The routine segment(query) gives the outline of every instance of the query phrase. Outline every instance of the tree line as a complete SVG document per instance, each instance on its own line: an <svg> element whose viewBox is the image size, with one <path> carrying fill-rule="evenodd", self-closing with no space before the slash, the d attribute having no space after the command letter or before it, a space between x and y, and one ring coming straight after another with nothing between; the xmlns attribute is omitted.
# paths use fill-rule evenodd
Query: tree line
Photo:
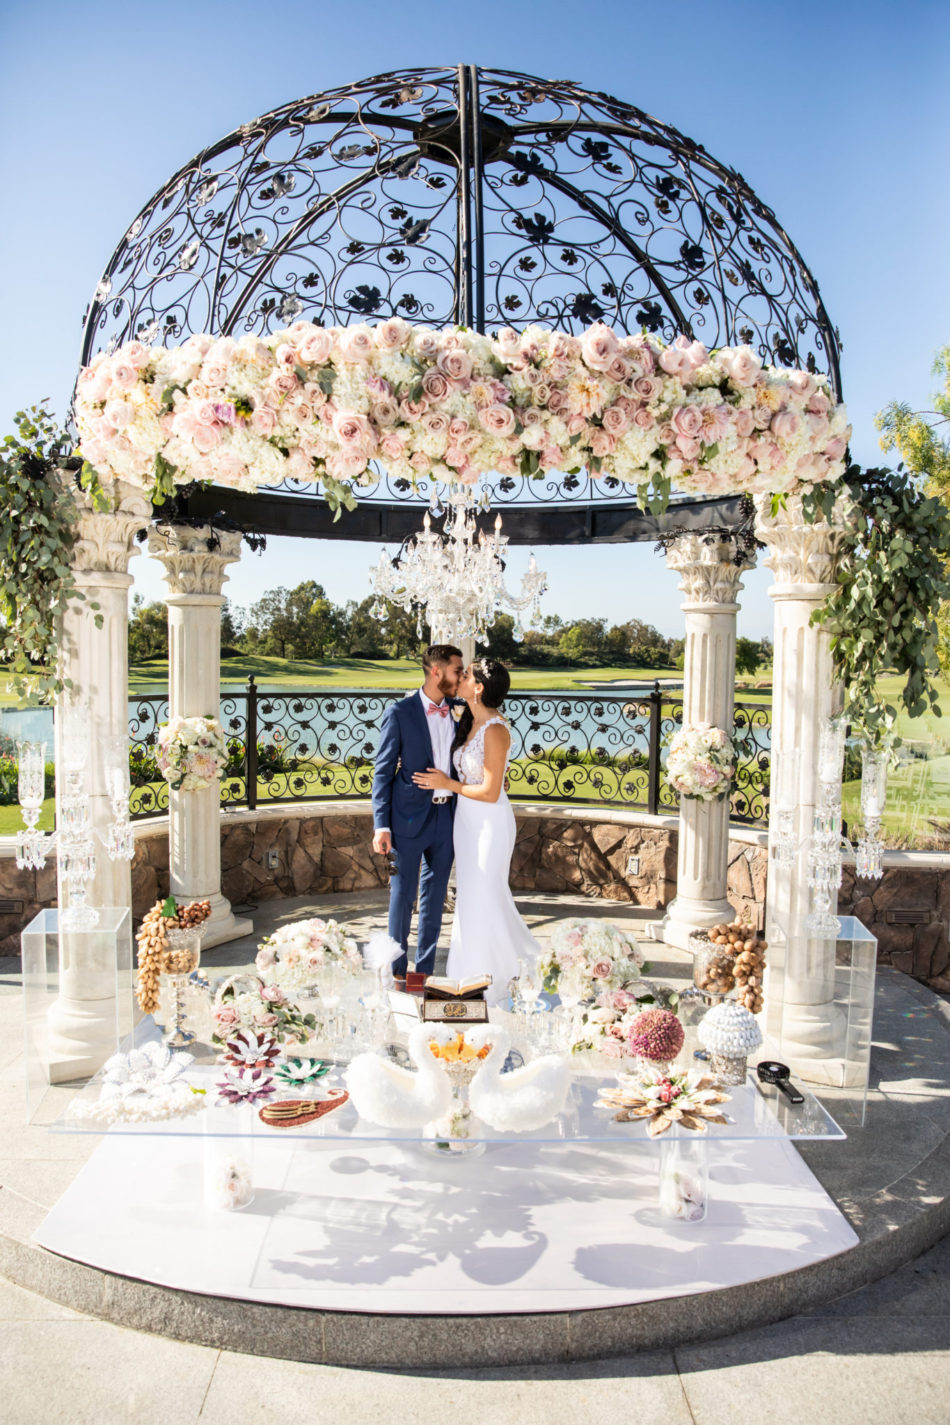
<svg viewBox="0 0 950 1425"><path fill-rule="evenodd" d="M373 615L374 597L335 605L318 582L308 579L290 590L281 587L267 592L246 610L226 600L221 619L222 657L272 656L289 661L325 662L340 659L384 660L418 656L429 640L424 624L420 633L416 616L389 604L385 621ZM684 638L667 638L653 626L635 617L618 624L603 618L565 620L555 614L546 616L540 628L525 630L523 640L516 640L514 618L499 612L489 631L487 646L492 655L514 666L627 667L677 670L683 667ZM129 628L129 657L135 663L168 657L167 611L163 602L146 602L138 595L134 596ZM760 663L771 660L771 642L737 639L737 673L754 675Z"/></svg>

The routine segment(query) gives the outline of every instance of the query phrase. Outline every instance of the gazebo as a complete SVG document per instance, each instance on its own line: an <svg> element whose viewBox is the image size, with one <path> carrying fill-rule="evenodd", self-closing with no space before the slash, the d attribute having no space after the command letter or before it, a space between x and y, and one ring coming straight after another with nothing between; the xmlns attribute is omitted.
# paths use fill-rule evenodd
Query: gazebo
<svg viewBox="0 0 950 1425"><path fill-rule="evenodd" d="M808 268L776 218L739 175L681 134L628 104L571 84L464 65L383 75L286 104L197 153L141 209L107 263L85 320L81 364L133 342L173 347L204 331L218 337L262 336L299 321L339 327L394 320L479 333L532 326L577 335L599 322L629 336L751 349L759 361L826 375L831 397L840 401L839 341ZM834 710L834 675L827 634L810 620L833 588L848 507L840 500L831 519L806 520L800 496L691 494L652 514L634 484L595 468L546 472L531 462L482 478L483 504L502 511L511 543L621 542L663 538L668 565L681 576L685 625L683 722L732 726L736 624L741 577L765 545L775 607L772 785L794 751L797 772L796 839L805 840L816 803L817 728ZM227 568L240 558L242 532L382 541L401 540L417 527L427 503L447 492L444 478L421 487L387 470L336 520L320 490L297 471L254 491L179 480L159 505L133 480L115 480L111 511L99 512L83 495L74 577L86 600L69 607L63 627L63 670L96 719L89 771L96 827L110 820L100 748L126 728L128 563L142 537L165 568L168 591L171 714L191 717L219 707L221 610ZM729 802L681 802L676 896L662 926L666 942L685 949L690 934L731 916L726 890ZM206 945L247 933L221 892L217 789L169 796L171 888L176 896L213 902ZM828 965L834 963L834 941L811 946L805 963L786 962L783 990L787 1031L804 1054L826 1055L834 1033ZM50 1025L71 1068L101 1061L115 1016L92 971L75 962ZM769 919L800 934L810 894L801 861L769 870ZM129 866L100 858L89 898L97 906L131 905Z"/></svg>

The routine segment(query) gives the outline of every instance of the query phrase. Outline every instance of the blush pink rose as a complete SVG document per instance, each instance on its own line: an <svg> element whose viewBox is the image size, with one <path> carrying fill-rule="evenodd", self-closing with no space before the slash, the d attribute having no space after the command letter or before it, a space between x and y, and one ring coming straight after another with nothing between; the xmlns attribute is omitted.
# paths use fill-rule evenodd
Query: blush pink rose
<svg viewBox="0 0 950 1425"><path fill-rule="evenodd" d="M342 411L337 411L332 422L334 432L343 446L349 448L349 453L354 454L358 452L364 455L371 454L376 444L376 437L371 425L366 417L357 413Z"/></svg>
<svg viewBox="0 0 950 1425"><path fill-rule="evenodd" d="M618 351L618 340L612 329L602 322L595 322L581 338L581 354L589 369L607 373Z"/></svg>
<svg viewBox="0 0 950 1425"><path fill-rule="evenodd" d="M200 454L207 455L219 445L221 438L220 427L197 424L191 436L192 442Z"/></svg>
<svg viewBox="0 0 950 1425"><path fill-rule="evenodd" d="M423 389L427 397L433 401L442 401L448 395L449 387L449 382L446 376L437 369L433 368L425 373L422 383Z"/></svg>
<svg viewBox="0 0 950 1425"><path fill-rule="evenodd" d="M426 399L418 401L413 401L405 398L400 401L399 406L400 413L405 421L412 423L418 420L428 408L428 403Z"/></svg>
<svg viewBox="0 0 950 1425"><path fill-rule="evenodd" d="M698 437L703 430L703 414L701 409L693 404L676 408L671 418L671 424L675 433L679 436L692 437Z"/></svg>
<svg viewBox="0 0 950 1425"><path fill-rule="evenodd" d="M634 423L638 428L645 429L650 429L656 424L656 417L653 411L646 407L642 407L635 412L633 419Z"/></svg>
<svg viewBox="0 0 950 1425"><path fill-rule="evenodd" d="M800 423L797 413L791 410L787 410L777 413L772 419L770 429L777 439L787 440L793 439L798 432Z"/></svg>
<svg viewBox="0 0 950 1425"><path fill-rule="evenodd" d="M613 359L606 373L610 379L620 384L625 383L633 373L633 367L619 352Z"/></svg>
<svg viewBox="0 0 950 1425"><path fill-rule="evenodd" d="M754 422L752 412L747 409L740 409L735 412L733 419L734 427L737 435L741 438L745 439L751 436L754 429Z"/></svg>
<svg viewBox="0 0 950 1425"><path fill-rule="evenodd" d="M614 452L616 444L615 440L608 431L598 428L593 431L590 442L590 446L593 456L602 458Z"/></svg>
<svg viewBox="0 0 950 1425"><path fill-rule="evenodd" d="M389 460L399 460L405 455L405 447L402 439L394 431L387 431L383 436L380 443L380 450L383 457Z"/></svg>
<svg viewBox="0 0 950 1425"><path fill-rule="evenodd" d="M239 1021L239 1017L236 1010L232 1007L227 1005L222 1005L214 1010L214 1016L218 1030L228 1030L237 1025Z"/></svg>
<svg viewBox="0 0 950 1425"><path fill-rule="evenodd" d="M503 361L508 362L518 358L521 353L521 336L508 326L499 331L496 342L499 355Z"/></svg>
<svg viewBox="0 0 950 1425"><path fill-rule="evenodd" d="M449 418L443 411L429 411L422 418L422 425L431 436L440 436L447 435L449 430Z"/></svg>
<svg viewBox="0 0 950 1425"><path fill-rule="evenodd" d="M278 415L272 405L257 406L251 413L251 429L256 431L259 436L272 436L278 426Z"/></svg>
<svg viewBox="0 0 950 1425"><path fill-rule="evenodd" d="M681 454L684 460L689 461L697 459L701 451L702 443L698 438L684 435L677 435L675 443Z"/></svg>
<svg viewBox="0 0 950 1425"><path fill-rule="evenodd" d="M804 400L808 400L818 389L816 380L810 373L803 371L792 371L788 377L788 385L795 395Z"/></svg>
<svg viewBox="0 0 950 1425"><path fill-rule="evenodd" d="M112 392L122 393L132 389L136 384L138 377L138 373L134 365L126 361L119 361L112 367Z"/></svg>
<svg viewBox="0 0 950 1425"><path fill-rule="evenodd" d="M493 435L503 437L513 434L515 427L515 414L509 406L493 405L479 411L479 420L486 431Z"/></svg>
<svg viewBox="0 0 950 1425"><path fill-rule="evenodd" d="M375 331L376 346L382 351L390 352L398 350L405 346L411 331L408 323L400 317L392 317L379 324Z"/></svg>
<svg viewBox="0 0 950 1425"><path fill-rule="evenodd" d="M413 346L416 354L424 358L435 358L439 350L439 340L437 334L427 329L419 329L413 333Z"/></svg>
<svg viewBox="0 0 950 1425"><path fill-rule="evenodd" d="M754 386L762 369L761 358L748 345L736 349L725 349L719 353L719 364L736 386L746 388Z"/></svg>
<svg viewBox="0 0 950 1425"><path fill-rule="evenodd" d="M448 349L441 351L437 359L437 367L448 379L456 385L463 386L468 384L471 378L473 367L472 359L468 352L463 349Z"/></svg>
<svg viewBox="0 0 950 1425"><path fill-rule="evenodd" d="M427 473L431 468L432 461L429 455L425 452L420 450L414 452L410 458L410 463L413 469L422 474Z"/></svg>
<svg viewBox="0 0 950 1425"><path fill-rule="evenodd" d="M276 364L279 368L293 370L299 361L299 354L296 348L290 343L282 343L277 349L274 355Z"/></svg>
<svg viewBox="0 0 950 1425"><path fill-rule="evenodd" d="M123 429L134 420L135 408L131 402L118 399L114 399L107 402L103 413L106 420L114 427L118 429Z"/></svg>
<svg viewBox="0 0 950 1425"><path fill-rule="evenodd" d="M821 391L816 391L809 399L807 407L808 412L812 414L823 415L827 415L831 409L832 404L827 395Z"/></svg>
<svg viewBox="0 0 950 1425"><path fill-rule="evenodd" d="M659 393L660 387L660 381L652 376L643 376L637 378L633 384L633 389L640 398L647 401L651 400Z"/></svg>
<svg viewBox="0 0 950 1425"><path fill-rule="evenodd" d="M615 437L621 435L629 429L630 418L625 409L619 405L612 405L605 410L602 417L603 428Z"/></svg>
<svg viewBox="0 0 950 1425"><path fill-rule="evenodd" d="M607 979L613 972L613 961L607 957L603 957L592 965L591 973L595 979Z"/></svg>
<svg viewBox="0 0 950 1425"><path fill-rule="evenodd" d="M552 389L546 403L549 410L552 414L560 414L567 408L567 395L562 389L556 388Z"/></svg>
<svg viewBox="0 0 950 1425"><path fill-rule="evenodd" d="M308 365L324 365L328 360L332 350L332 337L325 329L317 328L300 343L299 354L302 363Z"/></svg>
<svg viewBox="0 0 950 1425"><path fill-rule="evenodd" d="M283 396L289 394L299 386L297 375L290 371L282 371L274 375L270 380L269 384L272 391L278 396Z"/></svg>
<svg viewBox="0 0 950 1425"><path fill-rule="evenodd" d="M353 364L367 362L373 354L375 346L372 334L368 328L361 325L344 329L338 337L337 346L338 355L342 361Z"/></svg>
<svg viewBox="0 0 950 1425"><path fill-rule="evenodd" d="M829 441L824 450L825 457L830 461L836 461L841 459L845 454L847 447L847 439L843 436L835 436Z"/></svg>

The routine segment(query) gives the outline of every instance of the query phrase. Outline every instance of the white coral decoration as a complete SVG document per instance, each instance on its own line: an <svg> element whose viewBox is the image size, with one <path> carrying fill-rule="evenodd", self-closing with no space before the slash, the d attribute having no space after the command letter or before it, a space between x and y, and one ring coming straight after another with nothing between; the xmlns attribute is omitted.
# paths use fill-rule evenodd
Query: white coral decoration
<svg viewBox="0 0 950 1425"><path fill-rule="evenodd" d="M711 1008L704 1017L697 1028L697 1037L701 1045L710 1052L728 1058L739 1058L747 1056L763 1042L760 1028L752 1013L736 1002L727 1000Z"/></svg>
<svg viewBox="0 0 950 1425"><path fill-rule="evenodd" d="M706 801L718 800L727 794L735 773L736 750L729 734L723 729L706 723L684 725L672 738L666 765L667 776L671 786L684 798Z"/></svg>
<svg viewBox="0 0 950 1425"><path fill-rule="evenodd" d="M182 1076L195 1059L191 1054L172 1051L155 1040L137 1049L112 1056L103 1067L99 1100L74 1099L67 1109L67 1118L107 1125L122 1122L146 1122L178 1117L200 1111L204 1106L204 1095L194 1092Z"/></svg>
<svg viewBox="0 0 950 1425"><path fill-rule="evenodd" d="M177 1081L194 1060L194 1055L182 1052L174 1052L157 1041L150 1041L140 1048L114 1055L103 1065L101 1099L124 1097L139 1093L149 1095L162 1094L167 1087Z"/></svg>

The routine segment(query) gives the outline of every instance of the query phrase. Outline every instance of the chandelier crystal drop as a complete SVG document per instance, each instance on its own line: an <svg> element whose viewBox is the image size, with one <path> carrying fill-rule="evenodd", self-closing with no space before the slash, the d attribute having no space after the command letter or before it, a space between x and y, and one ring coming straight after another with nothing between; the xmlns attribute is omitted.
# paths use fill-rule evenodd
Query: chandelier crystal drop
<svg viewBox="0 0 950 1425"><path fill-rule="evenodd" d="M381 621L387 616L383 600L388 600L405 610L416 609L418 634L421 638L423 619L428 623L432 642L460 643L469 637L483 641L498 609L511 609L515 616L513 636L518 643L524 639L522 615L530 608L527 622L534 625L540 618L540 600L546 588L546 573L538 570L533 553L518 595L510 592L505 584L505 551L509 541L501 532L501 515L496 516L493 534L478 531L468 492L450 495L443 531L432 530L430 512L426 513L422 532L407 540L394 560L383 551L377 564L370 572L370 582L377 599L370 612Z"/></svg>

